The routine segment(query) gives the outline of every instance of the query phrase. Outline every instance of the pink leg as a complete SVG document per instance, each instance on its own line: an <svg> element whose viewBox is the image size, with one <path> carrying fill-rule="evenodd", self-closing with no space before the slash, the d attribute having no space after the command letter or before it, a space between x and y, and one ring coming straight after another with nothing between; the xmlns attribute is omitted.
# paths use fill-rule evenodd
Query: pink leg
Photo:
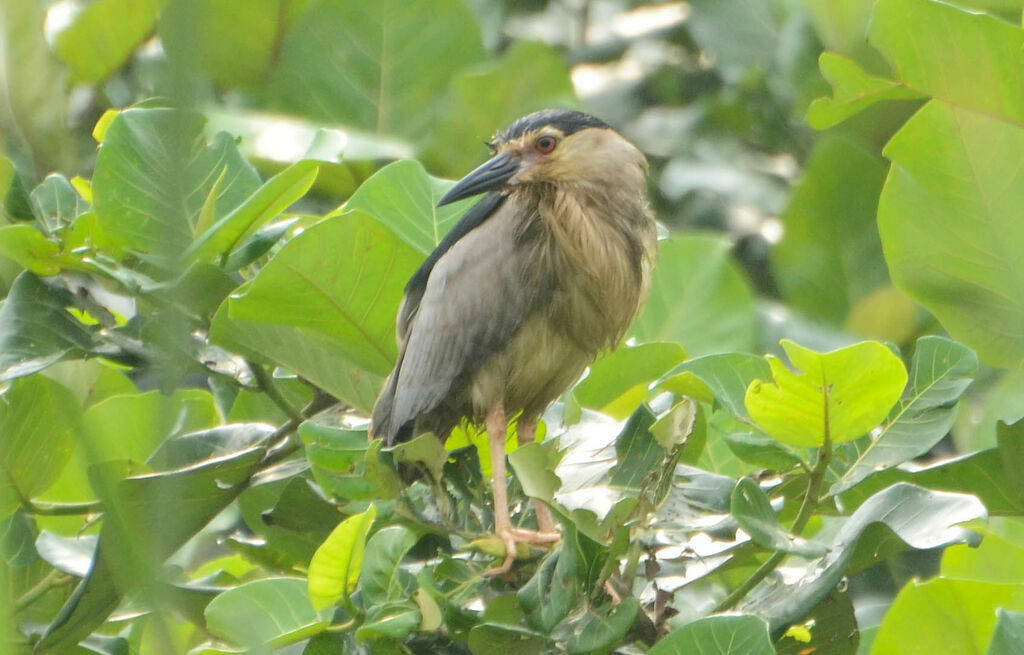
<svg viewBox="0 0 1024 655"><path fill-rule="evenodd" d="M542 533L557 535L553 518L549 509L543 502L536 500L534 502L539 532ZM518 443L520 447L532 443L536 440L536 435L537 419L521 417L517 425Z"/></svg>
<svg viewBox="0 0 1024 655"><path fill-rule="evenodd" d="M515 558L516 552L516 544L513 537L508 505L505 463L505 448L507 425L503 406L499 401L487 415L485 423L489 438L492 472L495 524L495 533L504 542L506 550L506 558L500 566L489 571L487 575L501 575L509 570Z"/></svg>

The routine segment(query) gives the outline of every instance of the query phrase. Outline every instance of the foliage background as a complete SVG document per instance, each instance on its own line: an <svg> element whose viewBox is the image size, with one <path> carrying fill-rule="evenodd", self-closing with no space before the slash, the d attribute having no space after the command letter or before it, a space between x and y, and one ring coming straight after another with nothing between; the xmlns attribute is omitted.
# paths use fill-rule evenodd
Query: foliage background
<svg viewBox="0 0 1024 655"><path fill-rule="evenodd" d="M742 653L1012 652L1024 611L1020 418L1024 413L1024 269L1018 254L1024 244L1024 38L1021 3L1013 0L693 0L689 2L428 0L361 3L342 0L96 0L86 3L7 0L1 3L3 225L0 229L0 401L0 442L5 652L60 652L459 652L567 650ZM393 456L434 472L406 490L360 424L395 356L393 319L404 281L468 205L432 209L446 185L485 157L482 140L515 117L546 106L582 107L614 125L649 154L652 203L667 232L653 294L626 347L605 359L547 416L548 448L524 448L512 456L517 496L541 497L559 509L568 546L517 567L513 580L485 580L488 559L469 547L489 526L479 434L455 435L450 458L425 442ZM819 352L876 339L831 361L789 345L785 353L848 383L861 370L869 381L846 401L869 421L843 438L828 429L794 440L781 371L759 355L783 355L782 336ZM304 577L323 541L346 573L314 611ZM774 376L784 397L758 406L747 386ZM703 618L738 602L741 616ZM580 495L607 500L593 515ZM589 458L609 463L595 474L580 464ZM969 534L953 525L989 516ZM770 562L763 585L743 586ZM367 539L367 559L351 564Z"/></svg>

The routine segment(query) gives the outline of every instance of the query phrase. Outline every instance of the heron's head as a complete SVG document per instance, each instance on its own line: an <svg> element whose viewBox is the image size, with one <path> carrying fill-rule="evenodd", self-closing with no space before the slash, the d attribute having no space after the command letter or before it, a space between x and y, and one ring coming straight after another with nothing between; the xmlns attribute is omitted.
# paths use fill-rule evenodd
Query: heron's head
<svg viewBox="0 0 1024 655"><path fill-rule="evenodd" d="M516 121L499 133L487 145L492 149L493 157L471 172L444 195L439 202L439 206L487 191L537 185L552 185L599 186L606 189L620 187L631 192L643 192L647 165L643 153L598 118L578 111L550 109L530 114Z"/></svg>

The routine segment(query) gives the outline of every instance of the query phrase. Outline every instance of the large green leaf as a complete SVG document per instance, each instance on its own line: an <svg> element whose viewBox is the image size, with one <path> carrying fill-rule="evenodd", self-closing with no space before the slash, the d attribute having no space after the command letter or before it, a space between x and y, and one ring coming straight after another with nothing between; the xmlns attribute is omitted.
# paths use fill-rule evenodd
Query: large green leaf
<svg viewBox="0 0 1024 655"><path fill-rule="evenodd" d="M7 517L19 507L22 499L29 500L46 490L55 482L70 458L77 438L81 415L81 410L76 398L67 388L41 375L35 375L14 381L0 399L0 476L0 517Z"/></svg>
<svg viewBox="0 0 1024 655"><path fill-rule="evenodd" d="M333 339L328 335L284 325L236 319L229 316L230 300L221 304L211 323L211 339L220 346L258 362L282 366L287 369L301 374L306 379L352 406L369 413L382 386L383 376L365 370L354 364L342 354ZM244 294L244 286L239 292Z"/></svg>
<svg viewBox="0 0 1024 655"><path fill-rule="evenodd" d="M1007 610L1003 608L996 609L997 621L992 639L985 655L1013 655L1024 641L1024 613Z"/></svg>
<svg viewBox="0 0 1024 655"><path fill-rule="evenodd" d="M782 340L783 347L799 373L792 372L776 357L768 357L775 382L754 381L747 389L745 403L753 420L774 438L786 444L808 447L821 446L827 438L833 445L860 437L881 423L900 396L906 384L907 374L901 360L880 342L864 342L825 354L820 354L787 340Z"/></svg>
<svg viewBox="0 0 1024 655"><path fill-rule="evenodd" d="M819 63L822 74L833 87L833 97L816 99L809 108L806 119L809 125L817 129L828 129L877 102L883 101L921 98L923 94L907 88L900 82L868 74L852 59L825 51L819 58Z"/></svg>
<svg viewBox="0 0 1024 655"><path fill-rule="evenodd" d="M422 165L417 160L403 160L386 166L365 181L345 204L346 209L363 210L391 229L403 241L425 255L429 254L465 212L472 200L458 202L438 208L437 203L441 196L451 187L453 183L428 175Z"/></svg>
<svg viewBox="0 0 1024 655"><path fill-rule="evenodd" d="M773 655L775 651L770 640L766 623L756 616L743 615L713 616L698 620L670 633L656 644L648 651L648 655Z"/></svg>
<svg viewBox="0 0 1024 655"><path fill-rule="evenodd" d="M889 279L875 225L877 204L884 177L884 163L874 150L846 137L824 137L817 142L804 171L803 178L793 191L783 216L785 231L783 239L772 252L772 266L785 299L795 307L810 316L840 325L855 302Z"/></svg>
<svg viewBox="0 0 1024 655"><path fill-rule="evenodd" d="M681 343L692 357L718 352L753 349L757 324L751 289L729 256L730 243L723 239L706 236L689 236L660 241L659 265L654 272L650 294L645 308L634 324L632 334L641 341L664 341Z"/></svg>
<svg viewBox="0 0 1024 655"><path fill-rule="evenodd" d="M100 82L123 65L138 45L149 36L155 26L157 14L165 0L96 0L79 13L68 27L57 35L54 48L57 55L70 67L76 82Z"/></svg>
<svg viewBox="0 0 1024 655"><path fill-rule="evenodd" d="M92 349L94 342L90 331L65 309L73 303L72 295L61 285L47 282L30 272L23 272L15 280L0 310L0 382L35 373L56 362L69 353Z"/></svg>
<svg viewBox="0 0 1024 655"><path fill-rule="evenodd" d="M879 228L893 280L909 295L929 309L956 338L975 349L982 361L996 366L1017 367L1024 360L1024 266L1018 254L1024 243L1024 171L1017 164L1024 142L1024 128L939 101L932 101L911 118L889 143L884 153L893 163L879 203Z"/></svg>
<svg viewBox="0 0 1024 655"><path fill-rule="evenodd" d="M1003 584L939 578L926 582L912 581L901 590L881 625L872 650L873 655L923 655L933 653L984 653L995 629L998 607L1019 612L1024 611L1024 585Z"/></svg>
<svg viewBox="0 0 1024 655"><path fill-rule="evenodd" d="M1024 126L1024 62L1019 55L1024 42L1024 31L1018 26L986 14L963 10L951 4L929 0L882 0L876 4L869 27L868 40L888 60L898 79L911 89L960 107L1012 122ZM955 35L955 47L950 47L950 35Z"/></svg>
<svg viewBox="0 0 1024 655"><path fill-rule="evenodd" d="M855 458L832 485L829 493L837 494L851 487L875 472L902 463L927 452L948 433L954 422L956 411L956 402L970 383L977 369L977 358L973 351L963 345L941 337L929 336L918 339L911 367L908 392L886 421L880 433L852 443L857 453Z"/></svg>
<svg viewBox="0 0 1024 655"><path fill-rule="evenodd" d="M998 447L950 460L913 472L896 468L886 470L872 476L844 493L841 498L845 506L852 507L857 506L872 494L898 481L904 481L935 489L974 494L983 502L991 515L1012 516L1024 515L1024 420L1010 426L999 424L997 433Z"/></svg>
<svg viewBox="0 0 1024 655"><path fill-rule="evenodd" d="M41 653L62 653L105 621L126 593L140 587L151 593L163 560L176 550L232 501L244 487L264 456L263 447L253 446L236 452L192 463L181 468L126 477L114 482L111 468L125 472L128 468L119 464L106 466L101 497L106 509L100 540L89 574L78 586L47 630L36 650Z"/></svg>
<svg viewBox="0 0 1024 655"><path fill-rule="evenodd" d="M353 211L321 222L289 241L241 292L227 301L229 319L290 327L291 337L265 354L281 364L295 355L296 350L330 344L349 360L372 373L383 375L389 372L397 355L395 339L395 319L405 283L419 264L422 257L365 212ZM298 374L307 376L307 370L293 369ZM228 341L237 336L228 332ZM214 338L219 338L215 325Z"/></svg>
<svg viewBox="0 0 1024 655"><path fill-rule="evenodd" d="M220 133L209 146L203 133L204 117L190 111L158 108L134 108L119 112L107 130L98 155L93 181L94 209L105 234L132 248L164 258L176 256L192 243L202 210L211 191L215 191L215 218L226 216L259 187L259 179L254 169L240 157L231 135Z"/></svg>
<svg viewBox="0 0 1024 655"><path fill-rule="evenodd" d="M214 634L232 643L261 652L278 644L293 643L318 634L330 623L330 612L314 610L307 592L305 581L300 578L272 577L246 583L219 594L206 606L205 615L208 628Z"/></svg>
<svg viewBox="0 0 1024 655"><path fill-rule="evenodd" d="M171 2L160 17L159 30L162 43L169 56L177 65L198 67L217 83L229 86L248 86L262 83L276 53L275 44L290 22L281 20L283 13L287 14L291 7L302 3L289 3L285 0L221 0L217 2ZM239 29L238 18L245 14L245 29Z"/></svg>
<svg viewBox="0 0 1024 655"><path fill-rule="evenodd" d="M326 0L309 9L285 35L277 66L271 76L271 93L280 107L304 114L311 118L394 135L417 137L428 132L436 117L438 102L455 71L484 57L476 20L464 4L455 0L430 0L412 3L395 0L367 3Z"/></svg>
<svg viewBox="0 0 1024 655"><path fill-rule="evenodd" d="M487 151L481 143L516 119L531 112L549 107L573 107L577 104L568 70L562 56L549 45L533 41L515 41L499 60L481 64L458 73L451 84L452 99L443 117L431 132L430 142L424 157L431 169L455 176L462 176L486 156Z"/></svg>
<svg viewBox="0 0 1024 655"><path fill-rule="evenodd" d="M898 483L874 495L860 506L843 524L833 539L825 556L809 563L805 574L789 582L762 582L738 606L738 610L757 614L767 620L773 632L780 630L805 616L826 596L832 592L857 555L863 560L858 568L875 562L882 541L900 543L916 549L927 549L961 543L977 544L980 536L958 525L964 522L986 517L985 508L975 496L939 492L903 483ZM885 530L867 530L874 524L882 524ZM865 534L873 535L864 544L860 543Z"/></svg>

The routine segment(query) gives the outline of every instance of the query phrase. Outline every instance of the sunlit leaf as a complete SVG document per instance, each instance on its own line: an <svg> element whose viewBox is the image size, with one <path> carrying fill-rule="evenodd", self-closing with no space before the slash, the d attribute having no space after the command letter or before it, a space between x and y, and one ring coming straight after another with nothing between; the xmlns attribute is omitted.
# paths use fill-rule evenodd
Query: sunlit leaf
<svg viewBox="0 0 1024 655"><path fill-rule="evenodd" d="M747 390L745 402L753 420L773 437L784 443L799 446L821 446L827 438L833 445L854 439L873 429L882 421L899 398L906 384L907 374L902 362L887 347L877 342L865 342L824 354L817 353L784 339L782 345L798 372L791 371L776 357L768 357L775 382L754 381Z"/></svg>
<svg viewBox="0 0 1024 655"><path fill-rule="evenodd" d="M351 516L340 523L317 550L309 566L308 576L309 596L315 608L319 610L326 609L342 599L347 599L358 584L368 532L376 516L375 506L371 504L365 512Z"/></svg>

